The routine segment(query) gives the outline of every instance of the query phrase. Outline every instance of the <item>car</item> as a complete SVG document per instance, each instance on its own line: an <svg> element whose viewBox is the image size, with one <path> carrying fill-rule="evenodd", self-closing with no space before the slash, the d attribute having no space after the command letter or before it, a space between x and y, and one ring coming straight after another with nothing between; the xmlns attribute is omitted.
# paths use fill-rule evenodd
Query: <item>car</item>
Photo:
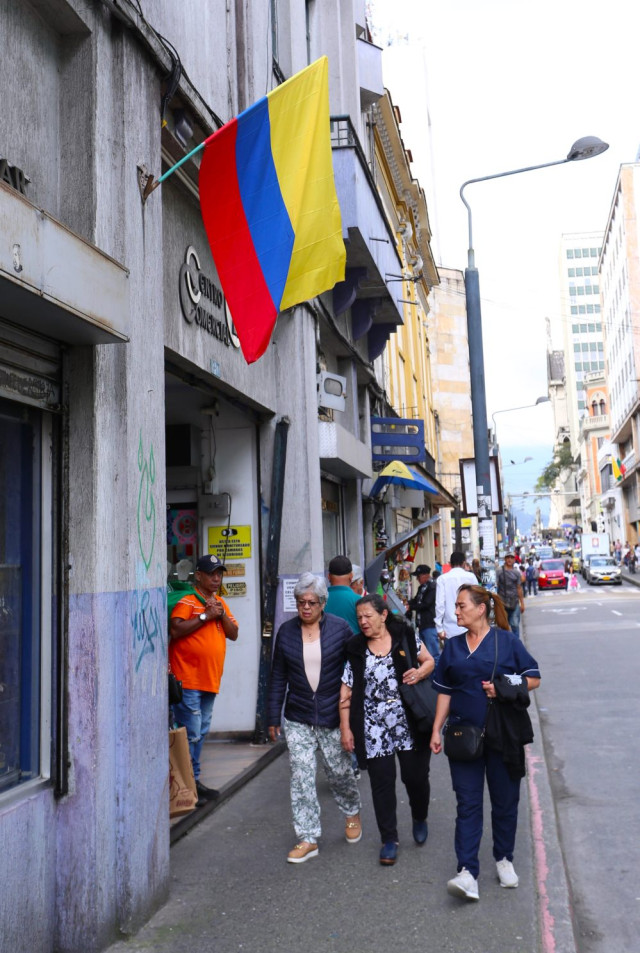
<svg viewBox="0 0 640 953"><path fill-rule="evenodd" d="M589 558L585 577L588 584L602 584L609 583L618 585L622 585L622 576L620 567L617 565L613 557L593 554Z"/></svg>
<svg viewBox="0 0 640 953"><path fill-rule="evenodd" d="M608 554L598 553L589 553L584 556L581 562L581 571L582 575L585 580L587 579L587 574L590 562L594 558L614 558L607 555Z"/></svg>
<svg viewBox="0 0 640 953"><path fill-rule="evenodd" d="M564 568L564 560L552 558L542 560L540 567L538 579L538 590L553 589L567 589L568 581Z"/></svg>
<svg viewBox="0 0 640 953"><path fill-rule="evenodd" d="M535 552L535 556L539 559L546 559L553 558L554 554L552 547L547 545L542 545L537 548Z"/></svg>
<svg viewBox="0 0 640 953"><path fill-rule="evenodd" d="M571 550L571 544L567 539L557 538L552 541L552 545L554 556L564 556L569 554Z"/></svg>

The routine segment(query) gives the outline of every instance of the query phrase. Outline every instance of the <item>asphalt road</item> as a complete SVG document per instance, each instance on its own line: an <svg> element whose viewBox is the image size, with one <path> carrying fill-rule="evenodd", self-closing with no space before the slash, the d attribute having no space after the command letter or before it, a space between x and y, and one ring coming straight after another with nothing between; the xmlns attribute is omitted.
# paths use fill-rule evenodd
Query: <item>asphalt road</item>
<svg viewBox="0 0 640 953"><path fill-rule="evenodd" d="M640 866L640 590L630 585L590 587L581 579L578 593L550 592L526 598L526 643L540 665L543 677L537 696L546 756L572 902L575 935L579 953L637 953L640 949L640 881L636 880Z"/></svg>

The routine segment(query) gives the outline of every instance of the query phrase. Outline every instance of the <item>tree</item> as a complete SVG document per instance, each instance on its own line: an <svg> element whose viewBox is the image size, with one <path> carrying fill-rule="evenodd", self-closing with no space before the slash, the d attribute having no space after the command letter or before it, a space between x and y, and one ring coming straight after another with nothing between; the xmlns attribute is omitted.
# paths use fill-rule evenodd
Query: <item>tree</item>
<svg viewBox="0 0 640 953"><path fill-rule="evenodd" d="M543 470L536 483L536 489L541 490L551 489L556 483L562 470L573 467L573 458L569 442L562 444L555 452L553 459Z"/></svg>

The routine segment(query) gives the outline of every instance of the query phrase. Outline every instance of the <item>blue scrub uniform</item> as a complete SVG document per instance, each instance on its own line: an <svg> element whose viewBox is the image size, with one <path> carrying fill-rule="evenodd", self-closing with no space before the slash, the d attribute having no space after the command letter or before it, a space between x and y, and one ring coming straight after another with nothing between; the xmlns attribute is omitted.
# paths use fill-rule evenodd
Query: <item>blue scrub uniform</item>
<svg viewBox="0 0 640 953"><path fill-rule="evenodd" d="M483 796L485 774L490 792L494 858L513 860L520 786L520 779L511 778L499 752L485 747L483 757L471 762L449 762L453 786L457 800L455 844L459 872L464 866L476 879L479 873L478 855L483 825ZM496 674L514 674L540 679L539 667L521 641L510 632L493 628L471 654L464 634L447 639L433 676L433 683L437 691L451 696L449 723L473 724L482 727L485 722L488 702L481 683L491 678L495 661L495 637L499 638Z"/></svg>

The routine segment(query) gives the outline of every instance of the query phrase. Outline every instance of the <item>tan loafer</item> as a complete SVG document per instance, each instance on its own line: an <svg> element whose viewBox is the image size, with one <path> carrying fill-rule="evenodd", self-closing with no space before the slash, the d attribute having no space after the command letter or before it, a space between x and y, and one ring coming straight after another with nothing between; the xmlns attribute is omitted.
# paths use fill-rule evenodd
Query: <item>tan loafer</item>
<svg viewBox="0 0 640 953"><path fill-rule="evenodd" d="M308 842L300 842L288 853L287 862L292 863L303 863L312 858L318 856L318 848L317 844Z"/></svg>
<svg viewBox="0 0 640 953"><path fill-rule="evenodd" d="M347 843L354 844L358 843L362 837L362 825L360 815L357 814L347 818L345 825L345 836Z"/></svg>

